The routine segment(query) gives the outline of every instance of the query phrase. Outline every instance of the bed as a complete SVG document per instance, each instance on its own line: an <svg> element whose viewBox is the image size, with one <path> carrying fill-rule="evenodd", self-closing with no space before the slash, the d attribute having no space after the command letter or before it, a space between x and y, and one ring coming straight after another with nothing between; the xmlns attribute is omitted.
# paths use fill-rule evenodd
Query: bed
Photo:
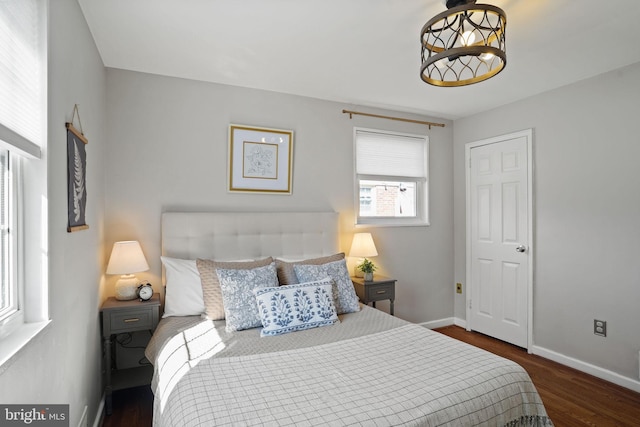
<svg viewBox="0 0 640 427"><path fill-rule="evenodd" d="M314 425L347 426L474 426L552 426L536 389L524 369L513 362L361 304L353 302L342 276L345 272L344 254L338 252L338 215L332 212L240 213L177 213L163 213L162 226L163 279L166 283L165 313L144 353L153 364L154 426L310 426ZM209 281L218 279L224 314L220 310L220 300L211 305ZM178 275L171 262L179 262L183 269ZM297 312L281 322L283 313ZM248 312L248 317L239 316L233 310Z"/></svg>

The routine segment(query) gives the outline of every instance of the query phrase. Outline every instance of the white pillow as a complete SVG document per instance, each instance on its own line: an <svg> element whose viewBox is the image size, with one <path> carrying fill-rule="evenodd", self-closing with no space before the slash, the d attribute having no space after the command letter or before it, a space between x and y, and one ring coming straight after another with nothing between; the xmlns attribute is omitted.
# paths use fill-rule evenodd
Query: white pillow
<svg viewBox="0 0 640 427"><path fill-rule="evenodd" d="M257 288L253 290L256 300L263 328L261 332L261 337L279 335L302 330L331 325L339 322L333 299L333 282L329 277L324 280L284 286L264 288Z"/></svg>
<svg viewBox="0 0 640 427"><path fill-rule="evenodd" d="M202 289L200 277L195 260L185 260L161 256L161 260L165 268L166 288L164 313L162 317L200 315L204 313L205 309Z"/></svg>

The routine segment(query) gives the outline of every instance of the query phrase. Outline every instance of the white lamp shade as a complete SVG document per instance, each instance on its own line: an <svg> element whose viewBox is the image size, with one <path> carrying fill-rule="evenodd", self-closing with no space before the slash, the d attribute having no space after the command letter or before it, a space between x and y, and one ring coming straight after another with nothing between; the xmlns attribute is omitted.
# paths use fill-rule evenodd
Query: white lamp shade
<svg viewBox="0 0 640 427"><path fill-rule="evenodd" d="M145 258L140 245L138 241L121 241L114 244L106 272L108 274L130 274L149 270L148 264Z"/></svg>
<svg viewBox="0 0 640 427"><path fill-rule="evenodd" d="M373 257L378 255L371 233L356 233L354 235L352 245L349 254L350 257L361 257L359 258Z"/></svg>

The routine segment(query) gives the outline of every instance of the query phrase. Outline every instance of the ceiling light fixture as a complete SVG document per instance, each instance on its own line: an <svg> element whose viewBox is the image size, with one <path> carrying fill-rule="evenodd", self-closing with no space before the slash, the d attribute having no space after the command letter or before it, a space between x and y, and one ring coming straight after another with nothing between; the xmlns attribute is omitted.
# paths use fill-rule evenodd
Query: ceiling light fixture
<svg viewBox="0 0 640 427"><path fill-rule="evenodd" d="M476 0L445 0L448 10L437 15L428 21L423 27L421 33L422 54L421 77L424 82L437 86L450 87L470 85L491 78L503 70L506 65L505 35L506 23L506 16L503 10L495 6L483 4L475 4Z"/></svg>

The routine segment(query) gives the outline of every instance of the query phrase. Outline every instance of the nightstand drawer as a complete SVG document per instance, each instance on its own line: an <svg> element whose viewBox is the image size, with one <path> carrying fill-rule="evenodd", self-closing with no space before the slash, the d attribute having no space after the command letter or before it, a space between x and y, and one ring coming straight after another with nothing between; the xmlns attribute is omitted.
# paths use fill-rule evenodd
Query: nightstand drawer
<svg viewBox="0 0 640 427"><path fill-rule="evenodd" d="M120 310L111 314L110 319L110 333L115 334L131 331L136 331L154 328L154 308L157 312L157 307L149 307L148 309Z"/></svg>
<svg viewBox="0 0 640 427"><path fill-rule="evenodd" d="M388 284L370 285L365 287L367 301L374 301L390 299L395 299L395 287L393 283L386 283Z"/></svg>

